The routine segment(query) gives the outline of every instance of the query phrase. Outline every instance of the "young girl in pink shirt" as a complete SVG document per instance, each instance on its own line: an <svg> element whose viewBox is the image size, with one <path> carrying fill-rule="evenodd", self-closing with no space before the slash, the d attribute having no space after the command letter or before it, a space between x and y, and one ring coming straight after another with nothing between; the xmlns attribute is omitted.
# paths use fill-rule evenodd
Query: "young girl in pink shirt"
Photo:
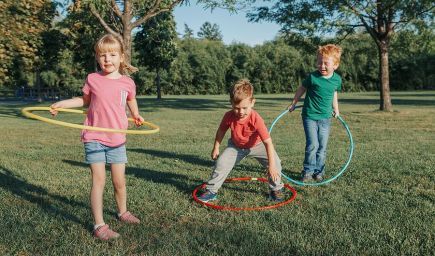
<svg viewBox="0 0 435 256"><path fill-rule="evenodd" d="M83 96L57 102L51 105L51 115L57 115L57 108L70 108L88 106L88 112L83 125L107 128L128 129L128 118L125 110L128 105L132 116L135 120L136 125L140 125L145 120L140 116L136 99L136 90L134 81L125 74L138 70L124 62L124 50L121 41L113 35L107 34L98 40L95 46L95 55L101 71L96 73L92 73L88 75L83 88ZM117 238L119 234L111 229L103 220L103 195L106 176L105 167L106 163L111 165L111 174L115 198L118 210L118 219L122 222L137 224L141 221L127 210L126 200L125 165L127 161L125 144L126 140L126 135L122 133L113 133L83 130L81 138L85 149L86 163L90 164L92 179L92 186L90 196L91 208L94 220L94 228L93 235L102 240Z"/></svg>

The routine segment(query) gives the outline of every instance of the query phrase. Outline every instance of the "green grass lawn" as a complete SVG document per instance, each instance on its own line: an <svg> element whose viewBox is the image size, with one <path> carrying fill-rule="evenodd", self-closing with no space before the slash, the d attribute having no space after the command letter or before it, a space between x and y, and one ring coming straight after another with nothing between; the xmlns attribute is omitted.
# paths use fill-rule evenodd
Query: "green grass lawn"
<svg viewBox="0 0 435 256"><path fill-rule="evenodd" d="M295 201L275 210L241 212L219 211L203 207L193 201L191 192L209 177L213 163L210 157L215 132L222 116L229 109L228 96L166 96L159 102L150 97L139 98L140 109L145 119L159 125L162 131L153 135L129 135L127 145L129 161L126 172L129 210L138 215L143 222L138 226L124 226L115 220L116 209L109 174L107 180L105 198L105 221L123 236L114 242L101 242L91 237L92 220L89 203L90 176L88 166L83 162L84 154L79 130L57 126L21 117L20 108L31 105L1 102L0 110L0 255L55 255L100 254L121 255L128 254L151 255L301 255L433 255L435 244L435 91L420 92L392 92L394 113L377 112L379 93L344 93L339 96L341 114L351 129L355 144L354 156L348 170L331 184L317 187L294 186L298 193ZM299 111L284 116L273 130L272 137L286 174L295 178L302 168L305 140ZM219 192L220 198L216 203L239 207L249 207L271 204L265 199L267 184L256 182L238 182L224 185ZM338 121L334 119L328 148L327 175L331 176L340 169L347 157L348 141L345 131ZM256 108L269 126L288 104L290 95L258 95ZM229 177L263 177L265 172L254 160L244 160ZM83 117L79 115L61 113L57 119L80 123Z"/></svg>

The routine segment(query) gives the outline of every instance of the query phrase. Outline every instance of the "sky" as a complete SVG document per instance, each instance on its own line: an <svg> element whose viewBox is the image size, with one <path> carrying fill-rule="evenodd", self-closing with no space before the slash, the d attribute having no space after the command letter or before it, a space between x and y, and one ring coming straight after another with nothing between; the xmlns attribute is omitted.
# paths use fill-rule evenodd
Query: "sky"
<svg viewBox="0 0 435 256"><path fill-rule="evenodd" d="M280 28L277 24L265 22L257 23L249 23L245 12L231 13L229 11L221 9L216 9L211 12L210 8L204 11L203 6L197 6L193 0L190 5L177 6L174 11L175 20L177 25L177 31L180 35L184 35L184 24L187 24L194 32L194 36L196 37L199 30L203 23L207 21L213 24L215 23L218 25L223 36L223 40L225 44L230 44L234 42L241 42L252 46L264 43L262 42L273 40Z"/></svg>

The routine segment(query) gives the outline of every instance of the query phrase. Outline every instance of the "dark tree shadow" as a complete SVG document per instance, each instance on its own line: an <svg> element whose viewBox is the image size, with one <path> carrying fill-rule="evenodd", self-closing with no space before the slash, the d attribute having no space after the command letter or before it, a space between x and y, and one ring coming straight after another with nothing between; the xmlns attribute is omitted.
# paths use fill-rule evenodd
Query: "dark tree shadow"
<svg viewBox="0 0 435 256"><path fill-rule="evenodd" d="M72 166L76 166L81 167L89 168L89 165L83 162L74 161L74 160L63 159L62 162L66 163Z"/></svg>
<svg viewBox="0 0 435 256"><path fill-rule="evenodd" d="M156 111L160 108L180 109L187 110L214 110L218 108L227 108L230 106L229 101L216 99L209 99L187 98L164 98L160 100L144 98L138 98L138 103L141 109L144 109L149 112Z"/></svg>
<svg viewBox="0 0 435 256"><path fill-rule="evenodd" d="M194 155L184 154L179 154L171 152L149 149L134 148L132 149L126 149L129 151L146 154L162 158L181 160L187 163L204 166L205 167L211 167L214 165L214 161L201 158Z"/></svg>
<svg viewBox="0 0 435 256"><path fill-rule="evenodd" d="M26 118L21 113L21 108L16 105L5 104L1 104L0 107L0 117L4 117L17 118L17 117L22 118Z"/></svg>
<svg viewBox="0 0 435 256"><path fill-rule="evenodd" d="M126 175L131 175L135 177L155 183L166 184L172 185L182 192L186 194L190 194L194 189L188 184L195 183L202 183L202 181L198 179L190 179L188 176L184 175L167 172L162 171L158 171L142 168L130 167L126 166ZM80 167L87 166L87 164L71 160L63 160L63 162L67 163L73 166L78 166Z"/></svg>
<svg viewBox="0 0 435 256"><path fill-rule="evenodd" d="M393 96L392 101L393 107L394 105L415 106L435 106L435 100L419 99L395 99ZM340 100L339 98L339 103L351 104L362 105L376 105L380 103L379 99L345 99L341 98Z"/></svg>
<svg viewBox="0 0 435 256"><path fill-rule="evenodd" d="M409 93L400 93L402 94L391 93L391 97L395 98L396 97L435 97L435 93L425 93L419 94L413 93L415 94Z"/></svg>
<svg viewBox="0 0 435 256"><path fill-rule="evenodd" d="M296 171L294 171L283 169L282 172L283 173L290 178L294 180L300 180L301 176L301 173ZM284 178L283 178L284 180L286 179Z"/></svg>
<svg viewBox="0 0 435 256"><path fill-rule="evenodd" d="M43 210L51 216L56 218L67 219L83 226L84 228L89 229L92 225L92 223L81 220L76 216L60 208L53 205L53 201L69 205L75 207L80 207L88 209L89 205L82 202L76 201L73 199L51 193L44 188L30 183L23 178L16 175L11 171L1 166L0 167L0 187L11 192L14 195L40 207Z"/></svg>
<svg viewBox="0 0 435 256"><path fill-rule="evenodd" d="M173 159L181 160L188 163L192 164L199 165L210 168L209 175L210 175L212 171L212 167L215 165L214 161L210 160L206 160L193 155L182 154L178 154L170 152L156 150L146 149L129 149L127 150L140 153L149 154L157 157ZM237 177L237 172L242 170L251 172L255 174L251 177L264 176L262 171L261 166L253 169L248 166L243 164L244 160L232 169L228 178ZM256 192L248 189L237 188L239 191L252 192ZM198 185L203 183L205 180L197 180ZM183 187L178 185L177 187L181 190L183 190ZM189 187L189 193L195 188ZM236 190L236 189L231 187L227 187L227 189ZM152 173L157 171L151 171ZM257 175L260 173L262 175ZM147 179L149 180L149 176Z"/></svg>
<svg viewBox="0 0 435 256"><path fill-rule="evenodd" d="M195 184L200 184L204 181L197 179L191 179L189 176L173 173L153 170L141 168L130 168L132 167L126 169L126 174L155 183L165 184L173 186L186 195L190 195L194 188L190 184L194 183Z"/></svg>
<svg viewBox="0 0 435 256"><path fill-rule="evenodd" d="M429 97L434 97L435 94L431 93L425 94L397 94L391 93L392 101L393 105L428 106L435 106L435 100L426 99ZM353 104L362 105L375 105L379 104L379 96L367 94L367 95L362 94L358 94L358 96L374 96L371 98L359 98L353 99L343 98L339 97L339 103ZM257 105L263 106L276 105L289 105L291 98L281 97L264 97L258 96L260 97L255 97L258 99L277 102L277 104L273 104L265 102L261 102ZM303 105L304 98L299 99L300 105ZM416 97L413 99L401 99L404 97Z"/></svg>

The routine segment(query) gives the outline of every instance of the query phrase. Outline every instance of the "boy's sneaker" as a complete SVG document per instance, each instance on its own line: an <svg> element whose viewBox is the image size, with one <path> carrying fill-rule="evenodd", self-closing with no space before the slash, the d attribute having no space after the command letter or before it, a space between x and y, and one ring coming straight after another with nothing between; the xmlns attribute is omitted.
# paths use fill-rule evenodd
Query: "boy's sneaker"
<svg viewBox="0 0 435 256"><path fill-rule="evenodd" d="M313 180L313 176L310 174L305 174L304 176L303 174L302 181L303 183L308 182Z"/></svg>
<svg viewBox="0 0 435 256"><path fill-rule="evenodd" d="M118 217L118 219L119 221L131 224L139 224L140 222L140 220L128 211Z"/></svg>
<svg viewBox="0 0 435 256"><path fill-rule="evenodd" d="M271 190L269 194L269 200L271 201L280 202L284 200L284 196L282 192L282 190L273 191Z"/></svg>
<svg viewBox="0 0 435 256"><path fill-rule="evenodd" d="M315 181L319 182L323 181L323 176L321 174L317 174L313 176L314 180L317 180Z"/></svg>
<svg viewBox="0 0 435 256"><path fill-rule="evenodd" d="M105 241L108 240L117 238L121 235L109 228L110 227L106 224L102 226L93 231L93 236L100 239Z"/></svg>
<svg viewBox="0 0 435 256"><path fill-rule="evenodd" d="M198 197L199 200L203 202L207 202L212 201L217 199L217 193L214 193L208 190L207 191L203 193L200 197Z"/></svg>

